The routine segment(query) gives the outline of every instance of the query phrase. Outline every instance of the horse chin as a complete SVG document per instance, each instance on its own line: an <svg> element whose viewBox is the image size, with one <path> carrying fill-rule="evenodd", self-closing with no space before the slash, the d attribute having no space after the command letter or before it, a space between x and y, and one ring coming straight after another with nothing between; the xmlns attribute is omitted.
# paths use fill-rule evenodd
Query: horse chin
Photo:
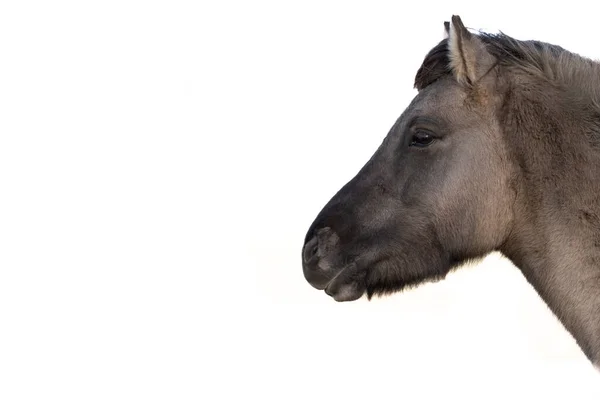
<svg viewBox="0 0 600 400"><path fill-rule="evenodd" d="M357 282L344 282L340 279L335 279L339 277L339 273L335 278L331 280L325 289L325 293L331 297L338 302L342 302L351 301L357 300L363 296L366 290L364 284Z"/></svg>
<svg viewBox="0 0 600 400"><path fill-rule="evenodd" d="M339 302L356 301L364 295L365 291L364 289L359 289L353 284L347 284L343 286L334 291L330 290L329 285L324 291L336 301Z"/></svg>

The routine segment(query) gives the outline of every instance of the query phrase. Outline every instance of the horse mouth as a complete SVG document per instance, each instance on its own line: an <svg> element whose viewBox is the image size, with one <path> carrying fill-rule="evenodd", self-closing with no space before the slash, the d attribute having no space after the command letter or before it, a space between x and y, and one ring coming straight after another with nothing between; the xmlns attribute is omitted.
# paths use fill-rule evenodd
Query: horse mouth
<svg viewBox="0 0 600 400"><path fill-rule="evenodd" d="M353 301L362 297L365 291L360 284L353 282L341 282L336 280L345 269L344 267L336 276L330 279L325 282L318 280L311 279L307 277L307 280L315 289L322 290L328 295L338 302Z"/></svg>
<svg viewBox="0 0 600 400"><path fill-rule="evenodd" d="M365 292L364 285L355 281L350 281L350 282L343 280L343 273L354 264L351 264L344 267L331 279L329 281L322 290L328 295L338 302L354 301L357 300L363 296Z"/></svg>
<svg viewBox="0 0 600 400"><path fill-rule="evenodd" d="M360 289L358 284L353 283L350 283L343 285L334 290L330 288L329 284L325 289L325 293L332 297L335 301L340 302L354 301L360 299L364 295L365 291L364 289Z"/></svg>
<svg viewBox="0 0 600 400"><path fill-rule="evenodd" d="M348 260L344 263L338 262L343 258L339 256L339 236L329 228L322 228L309 240L305 244L302 251L303 271L305 279L315 288L323 291L338 302L347 301L351 301L359 299L365 293L365 285L360 278L363 274L358 273L356 260Z"/></svg>

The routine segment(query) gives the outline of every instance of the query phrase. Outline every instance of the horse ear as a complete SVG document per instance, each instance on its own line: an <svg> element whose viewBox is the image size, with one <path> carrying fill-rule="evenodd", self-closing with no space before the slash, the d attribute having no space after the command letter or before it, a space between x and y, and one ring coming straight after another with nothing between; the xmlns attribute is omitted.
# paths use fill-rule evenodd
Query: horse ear
<svg viewBox="0 0 600 400"><path fill-rule="evenodd" d="M448 28L448 39L450 66L457 80L461 84L472 86L493 67L495 60L493 56L488 52L484 43L477 36L472 34L466 29L459 16L453 15Z"/></svg>
<svg viewBox="0 0 600 400"><path fill-rule="evenodd" d="M449 38L450 26L450 22L446 21L444 23L444 39L448 39Z"/></svg>

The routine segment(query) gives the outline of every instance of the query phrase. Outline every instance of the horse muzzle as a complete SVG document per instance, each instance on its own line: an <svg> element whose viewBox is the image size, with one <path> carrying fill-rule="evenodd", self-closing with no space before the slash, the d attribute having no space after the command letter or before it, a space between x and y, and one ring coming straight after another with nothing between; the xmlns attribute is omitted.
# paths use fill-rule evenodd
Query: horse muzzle
<svg viewBox="0 0 600 400"><path fill-rule="evenodd" d="M316 289L323 290L337 301L352 301L361 297L364 293L364 288L356 282L347 282L343 279L343 273L349 268L354 268L356 264L340 265L339 248L339 237L329 226L318 230L314 236L306 241L302 251L303 271L306 280Z"/></svg>

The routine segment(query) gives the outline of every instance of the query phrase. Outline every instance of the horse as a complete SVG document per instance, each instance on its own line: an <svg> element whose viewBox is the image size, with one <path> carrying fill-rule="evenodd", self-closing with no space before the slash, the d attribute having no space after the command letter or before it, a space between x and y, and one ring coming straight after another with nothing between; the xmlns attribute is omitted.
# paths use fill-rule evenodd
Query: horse
<svg viewBox="0 0 600 400"><path fill-rule="evenodd" d="M585 355L596 367L600 367L600 63L545 42L517 40L507 35L468 31L459 16L446 23L444 39L427 53L413 83L418 92L363 168L330 199L308 229L302 249L303 274L308 283L340 302L391 294L424 282L442 280L450 271L497 250L513 262L576 341Z"/></svg>

